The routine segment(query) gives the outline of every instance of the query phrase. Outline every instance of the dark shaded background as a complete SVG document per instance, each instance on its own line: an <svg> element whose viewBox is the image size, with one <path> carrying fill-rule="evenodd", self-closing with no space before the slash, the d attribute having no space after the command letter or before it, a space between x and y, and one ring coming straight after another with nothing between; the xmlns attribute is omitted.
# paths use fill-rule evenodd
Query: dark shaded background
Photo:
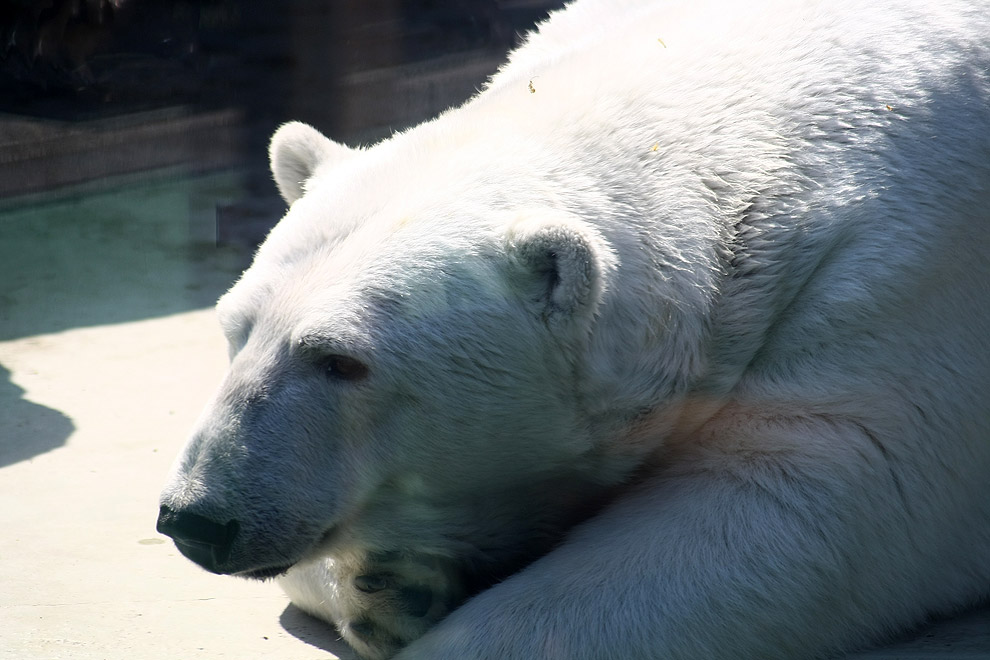
<svg viewBox="0 0 990 660"><path fill-rule="evenodd" d="M371 142L424 119L470 96L496 68L521 34L563 2L558 0L57 0L0 0L0 198L48 191L72 184L177 165L198 170L242 166L249 174L250 194L270 195L265 151L269 136L280 123L292 119L310 122L334 138L354 144Z"/></svg>

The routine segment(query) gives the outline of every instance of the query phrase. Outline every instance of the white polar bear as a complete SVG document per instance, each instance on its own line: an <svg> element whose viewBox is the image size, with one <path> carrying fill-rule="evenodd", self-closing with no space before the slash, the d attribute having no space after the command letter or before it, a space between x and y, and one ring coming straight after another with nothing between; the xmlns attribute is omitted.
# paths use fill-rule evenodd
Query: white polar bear
<svg viewBox="0 0 990 660"><path fill-rule="evenodd" d="M285 126L272 139L272 171L290 209L218 309L230 343L231 369L163 491L159 525L188 557L214 572L260 578L278 575L298 606L333 622L364 657L410 660L656 659L730 660L819 657L861 645L990 595L990 17L985 0L669 2L584 0L555 15L518 50L485 90L461 107L366 150L350 150L297 123Z"/></svg>

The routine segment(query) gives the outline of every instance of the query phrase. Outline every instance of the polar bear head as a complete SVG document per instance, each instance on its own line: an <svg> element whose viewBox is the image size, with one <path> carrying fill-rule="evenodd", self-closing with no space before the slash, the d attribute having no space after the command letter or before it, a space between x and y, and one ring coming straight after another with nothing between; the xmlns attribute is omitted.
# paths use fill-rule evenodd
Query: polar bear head
<svg viewBox="0 0 990 660"><path fill-rule="evenodd" d="M271 151L273 175L290 209L260 249L252 266L218 304L218 314L229 343L230 371L177 462L163 496L159 525L188 557L214 572L266 578L345 543L385 550L410 546L441 554L514 552L511 545L571 519L589 494L618 480L633 461L604 446L594 373L604 350L598 325L617 264L617 255L598 227L534 188L521 172L470 165L473 155L456 150L416 160L426 144L395 139L366 151L347 149L302 124L289 124L274 135Z"/></svg>

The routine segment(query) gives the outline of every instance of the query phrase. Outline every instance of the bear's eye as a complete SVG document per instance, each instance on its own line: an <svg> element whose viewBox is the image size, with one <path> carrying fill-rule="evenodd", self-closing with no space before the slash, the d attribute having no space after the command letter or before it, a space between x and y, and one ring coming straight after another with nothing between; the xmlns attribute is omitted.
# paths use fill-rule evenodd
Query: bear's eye
<svg viewBox="0 0 990 660"><path fill-rule="evenodd" d="M369 369L364 363L352 357L341 355L329 355L324 358L323 362L323 366L328 377L339 380L348 381L356 381L365 378L368 374Z"/></svg>

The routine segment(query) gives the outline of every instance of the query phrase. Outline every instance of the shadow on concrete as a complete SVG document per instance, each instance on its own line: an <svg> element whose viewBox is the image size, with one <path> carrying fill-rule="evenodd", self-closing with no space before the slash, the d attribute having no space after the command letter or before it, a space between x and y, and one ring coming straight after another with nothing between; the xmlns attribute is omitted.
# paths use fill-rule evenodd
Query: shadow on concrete
<svg viewBox="0 0 990 660"><path fill-rule="evenodd" d="M217 245L217 209L224 201L240 198L241 190L236 173L220 173L207 176L179 176L138 180L121 187L73 196L38 197L34 203L0 210L0 341L88 326L111 324L169 315L212 306L250 261L251 246Z"/></svg>
<svg viewBox="0 0 990 660"><path fill-rule="evenodd" d="M290 603L280 616L279 620L284 630L298 639L308 644L333 654L341 660L358 660L358 658L333 627L326 623L307 614Z"/></svg>
<svg viewBox="0 0 990 660"><path fill-rule="evenodd" d="M11 372L0 364L0 430L3 438L0 442L0 468L25 460L63 446L75 428L71 420L59 411L23 399L24 390L10 380Z"/></svg>

